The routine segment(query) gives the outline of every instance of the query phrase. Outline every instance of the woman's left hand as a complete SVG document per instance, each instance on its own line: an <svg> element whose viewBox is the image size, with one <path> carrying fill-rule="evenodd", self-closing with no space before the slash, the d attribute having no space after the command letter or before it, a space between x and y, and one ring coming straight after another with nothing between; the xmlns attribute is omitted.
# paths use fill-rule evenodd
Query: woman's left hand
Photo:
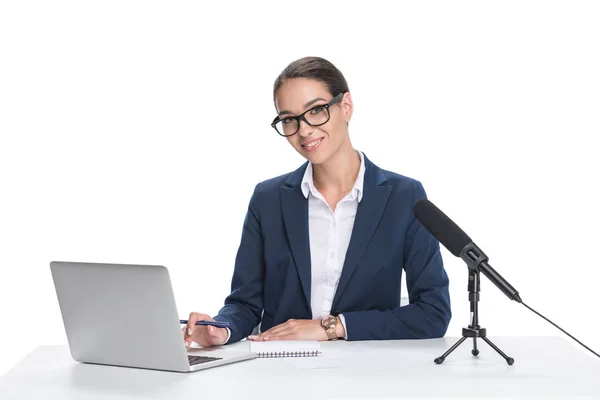
<svg viewBox="0 0 600 400"><path fill-rule="evenodd" d="M320 324L320 320L297 320L291 319L284 323L273 327L264 332L259 335L252 335L248 337L249 340L256 341L291 340L316 340L323 341L328 339L327 334Z"/></svg>

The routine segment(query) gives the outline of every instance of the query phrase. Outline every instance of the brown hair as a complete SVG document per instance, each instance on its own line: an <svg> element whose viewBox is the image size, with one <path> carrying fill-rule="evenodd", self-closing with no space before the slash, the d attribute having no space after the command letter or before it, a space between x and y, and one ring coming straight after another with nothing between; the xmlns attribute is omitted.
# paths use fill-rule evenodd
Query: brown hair
<svg viewBox="0 0 600 400"><path fill-rule="evenodd" d="M314 79L321 82L328 90L331 95L335 96L342 92L349 92L348 85L343 75L332 63L325 59L318 57L305 57L290 63L280 74L275 81L273 91L274 100L277 92L280 88L288 79L297 78L307 78Z"/></svg>

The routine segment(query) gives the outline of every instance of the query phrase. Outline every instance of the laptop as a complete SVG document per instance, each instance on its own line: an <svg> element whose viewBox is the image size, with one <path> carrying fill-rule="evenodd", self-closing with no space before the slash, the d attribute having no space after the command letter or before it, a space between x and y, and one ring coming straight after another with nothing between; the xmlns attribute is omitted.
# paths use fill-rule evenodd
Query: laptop
<svg viewBox="0 0 600 400"><path fill-rule="evenodd" d="M77 362L180 372L196 371L255 358L255 353L223 346L186 349L168 270L163 265L114 264L52 261L50 265L53 280L72 358Z"/></svg>

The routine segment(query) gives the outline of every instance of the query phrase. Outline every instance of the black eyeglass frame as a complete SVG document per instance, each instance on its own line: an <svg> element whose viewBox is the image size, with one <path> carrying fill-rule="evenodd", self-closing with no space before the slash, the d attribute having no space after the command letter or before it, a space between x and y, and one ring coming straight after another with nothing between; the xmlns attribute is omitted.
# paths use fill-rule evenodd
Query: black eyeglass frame
<svg viewBox="0 0 600 400"><path fill-rule="evenodd" d="M341 92L332 99L329 103L322 105L318 105L311 108L307 110L301 114L297 116L287 116L281 119L278 115L271 124L271 125L276 131L279 135L284 137L288 137L292 136L298 132L300 128L301 120L310 126L320 126L326 124L330 119L330 112L329 108L339 102L343 97L346 92ZM312 124L305 118L305 114L317 108L325 108L327 112L327 120L322 123L318 124ZM290 118L296 120L298 128L294 133L288 135L281 133L277 130L276 125L279 122Z"/></svg>

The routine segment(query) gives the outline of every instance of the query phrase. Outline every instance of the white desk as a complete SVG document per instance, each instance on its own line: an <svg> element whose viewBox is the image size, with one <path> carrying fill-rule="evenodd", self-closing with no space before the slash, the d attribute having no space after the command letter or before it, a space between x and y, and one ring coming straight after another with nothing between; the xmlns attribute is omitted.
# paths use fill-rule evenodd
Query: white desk
<svg viewBox="0 0 600 400"><path fill-rule="evenodd" d="M444 364L437 365L432 361L453 344L457 338L411 341L330 342L322 343L323 355L316 358L272 359L257 359L191 373L178 373L82 364L72 361L67 346L43 346L36 349L0 379L0 400L23 399L211 399L308 399L375 398L379 399L442 398L514 399L525 398L579 398L600 399L600 359L579 350L576 343L559 337L489 338L516 361L512 367L485 343L478 341L480 352L479 358L472 357L468 340L450 355ZM247 349L248 341L232 345Z"/></svg>

